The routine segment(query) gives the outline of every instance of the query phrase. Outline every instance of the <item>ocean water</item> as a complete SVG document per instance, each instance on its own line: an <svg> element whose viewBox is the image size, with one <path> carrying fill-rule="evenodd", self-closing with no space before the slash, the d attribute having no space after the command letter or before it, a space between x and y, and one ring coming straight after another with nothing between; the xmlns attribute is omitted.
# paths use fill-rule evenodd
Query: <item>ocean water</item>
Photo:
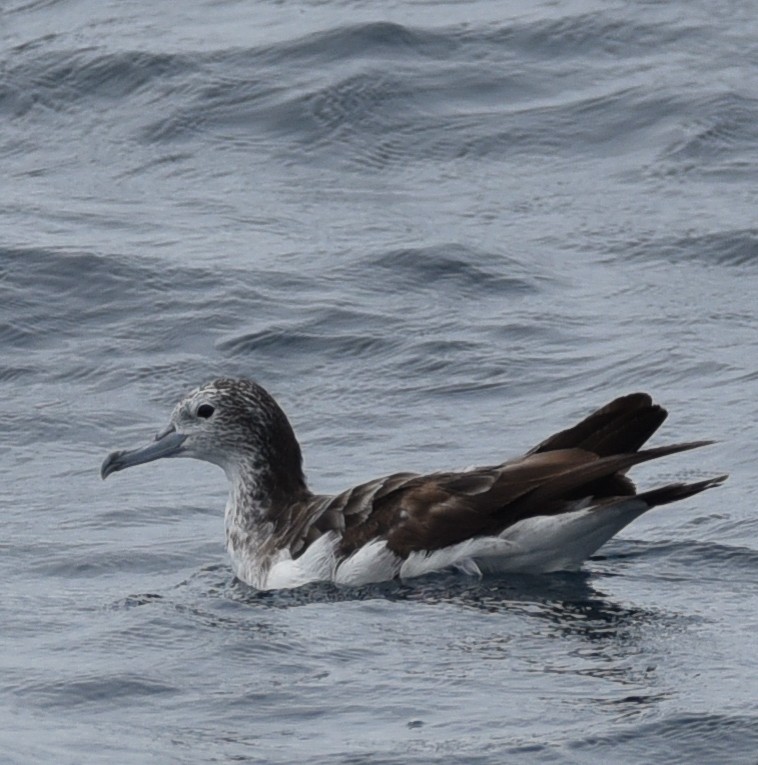
<svg viewBox="0 0 758 765"><path fill-rule="evenodd" d="M8 0L0 8L0 391L2 403L0 510L0 763L598 763L758 763L758 478L758 17L752 2L417 2L197 0L179 3ZM312 488L330 492L396 469L431 470L504 460L623 392L648 389L671 413L655 443L713 437L717 445L640 468L634 475L643 486L731 473L725 486L639 518L575 574L477 579L449 575L356 589L324 585L261 594L234 580L223 546L224 476L213 466L181 460L148 465L100 482L99 465L109 450L141 444L164 424L172 405L188 389L219 374L252 376L276 394L299 435Z"/></svg>

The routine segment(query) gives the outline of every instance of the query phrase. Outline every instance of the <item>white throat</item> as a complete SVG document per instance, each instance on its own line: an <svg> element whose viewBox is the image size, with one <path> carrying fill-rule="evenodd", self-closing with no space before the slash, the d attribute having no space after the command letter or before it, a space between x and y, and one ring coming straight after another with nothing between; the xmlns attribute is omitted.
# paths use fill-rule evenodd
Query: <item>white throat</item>
<svg viewBox="0 0 758 765"><path fill-rule="evenodd" d="M226 547L231 559L234 572L238 578L258 588L264 588L271 567L284 553L291 558L289 551L277 550L274 544L274 527L272 522L268 520L266 515L267 507L261 500L261 491L253 473L227 470L230 488L225 510L225 531Z"/></svg>

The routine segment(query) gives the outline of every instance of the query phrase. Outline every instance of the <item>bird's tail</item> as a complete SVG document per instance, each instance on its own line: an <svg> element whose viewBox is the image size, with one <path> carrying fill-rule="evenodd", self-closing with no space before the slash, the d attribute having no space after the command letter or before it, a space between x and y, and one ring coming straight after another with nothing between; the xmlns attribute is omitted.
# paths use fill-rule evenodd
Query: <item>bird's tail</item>
<svg viewBox="0 0 758 765"><path fill-rule="evenodd" d="M651 508L660 505L666 504L693 496L707 489L720 485L727 479L728 475L724 474L716 477L697 482L689 483L680 483L670 484L638 494L637 497L645 501Z"/></svg>

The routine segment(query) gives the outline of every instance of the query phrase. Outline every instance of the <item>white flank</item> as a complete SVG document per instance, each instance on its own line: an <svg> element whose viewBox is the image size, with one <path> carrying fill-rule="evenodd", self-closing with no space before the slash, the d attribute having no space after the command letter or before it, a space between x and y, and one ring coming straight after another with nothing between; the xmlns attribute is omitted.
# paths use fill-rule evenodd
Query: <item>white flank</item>
<svg viewBox="0 0 758 765"><path fill-rule="evenodd" d="M496 572L546 573L564 570L576 570L591 555L620 530L648 509L648 505L644 501L634 498L628 498L611 505L587 507L586 501L577 503L577 510L558 515L530 517L507 528L500 536L502 540L511 542L514 547L507 555L475 558L482 571Z"/></svg>
<svg viewBox="0 0 758 765"><path fill-rule="evenodd" d="M353 585L360 585L390 580L395 578L400 570L402 562L401 558L387 548L386 541L377 539L372 541L360 548L352 555L339 565L334 581L340 584Z"/></svg>
<svg viewBox="0 0 758 765"><path fill-rule="evenodd" d="M335 550L338 540L337 533L329 532L313 542L299 558L293 560L287 550L286 557L282 556L271 566L265 579L265 584L260 589L272 590L297 587L315 581L330 581L334 579L336 560Z"/></svg>
<svg viewBox="0 0 758 765"><path fill-rule="evenodd" d="M439 571L453 567L466 573L480 575L481 571L478 563L481 558L505 557L517 551L516 546L511 542L498 537L480 537L466 540L460 543L429 552L421 551L411 553L403 563L400 572L401 578L411 578Z"/></svg>

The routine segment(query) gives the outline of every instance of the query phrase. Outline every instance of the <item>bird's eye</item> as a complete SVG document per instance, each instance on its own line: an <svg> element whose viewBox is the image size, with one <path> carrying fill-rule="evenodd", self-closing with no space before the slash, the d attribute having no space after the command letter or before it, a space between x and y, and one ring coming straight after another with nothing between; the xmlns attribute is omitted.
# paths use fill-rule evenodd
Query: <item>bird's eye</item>
<svg viewBox="0 0 758 765"><path fill-rule="evenodd" d="M210 418L214 412L214 407L209 404L201 404L198 408L196 413L198 417L206 419Z"/></svg>

